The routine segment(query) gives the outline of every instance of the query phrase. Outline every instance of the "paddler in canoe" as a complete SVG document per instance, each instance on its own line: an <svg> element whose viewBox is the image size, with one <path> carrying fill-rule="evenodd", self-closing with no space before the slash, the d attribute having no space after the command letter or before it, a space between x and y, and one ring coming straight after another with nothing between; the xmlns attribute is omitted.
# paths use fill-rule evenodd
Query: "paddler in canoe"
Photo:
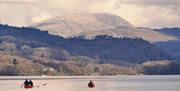
<svg viewBox="0 0 180 91"><path fill-rule="evenodd" d="M33 88L33 82L30 80L26 79L24 83L23 82L23 87L26 88Z"/></svg>
<svg viewBox="0 0 180 91"><path fill-rule="evenodd" d="M88 87L92 88L96 86L95 85L93 81L91 79L89 83L88 82Z"/></svg>

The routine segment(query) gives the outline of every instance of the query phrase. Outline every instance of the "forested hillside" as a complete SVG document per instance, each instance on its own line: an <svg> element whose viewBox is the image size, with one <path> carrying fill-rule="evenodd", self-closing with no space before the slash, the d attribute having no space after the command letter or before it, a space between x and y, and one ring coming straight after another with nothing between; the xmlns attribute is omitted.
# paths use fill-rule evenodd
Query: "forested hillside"
<svg viewBox="0 0 180 91"><path fill-rule="evenodd" d="M106 75L129 74L139 74L140 71L135 70L135 65L142 64L147 61L166 60L171 60L172 58L170 55L154 45L142 39L136 38L114 38L110 36L106 36L102 35L101 36L97 36L93 39L84 39L84 36L75 37L69 38L64 38L59 36L51 35L46 31L40 31L39 29L29 28L22 27L22 28L8 26L6 25L0 25L0 63L1 61L0 70L0 75L40 75L44 74L49 75Z"/></svg>

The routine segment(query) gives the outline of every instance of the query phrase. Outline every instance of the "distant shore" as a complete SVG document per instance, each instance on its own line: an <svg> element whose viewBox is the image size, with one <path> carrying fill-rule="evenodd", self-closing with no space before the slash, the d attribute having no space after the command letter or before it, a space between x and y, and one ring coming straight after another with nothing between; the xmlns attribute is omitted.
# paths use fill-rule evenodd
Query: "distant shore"
<svg viewBox="0 0 180 91"><path fill-rule="evenodd" d="M109 78L116 77L120 76L118 77L131 77L129 78L134 77L151 77L149 76L154 77L154 76L159 77L167 77L171 76L173 77L180 78L180 75L108 75L110 76L106 75L99 76L101 75L97 76L0 76L0 80L23 80L29 78L27 79L36 80L46 80L61 79L102 79L107 78L107 79Z"/></svg>

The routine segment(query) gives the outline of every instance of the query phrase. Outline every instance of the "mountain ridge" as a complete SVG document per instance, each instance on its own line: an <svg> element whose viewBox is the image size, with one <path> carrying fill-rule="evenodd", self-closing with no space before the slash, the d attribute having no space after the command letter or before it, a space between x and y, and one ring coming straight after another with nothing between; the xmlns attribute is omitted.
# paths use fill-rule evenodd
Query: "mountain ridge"
<svg viewBox="0 0 180 91"><path fill-rule="evenodd" d="M81 36L78 37L66 38L49 34L48 31L42 31L38 29L23 27L21 28L17 27L13 27L6 25L0 25L0 74L5 76L10 75L45 75L95 75L93 74L100 75L121 75L150 74L179 74L180 72L178 69L179 61L172 59L166 52L145 40L138 38L115 38L111 36L102 35L100 36L96 36L95 39L85 39ZM150 70L161 70L159 71L152 71ZM46 72L43 70L47 70Z"/></svg>
<svg viewBox="0 0 180 91"><path fill-rule="evenodd" d="M176 40L176 37L170 35L166 35L153 30L153 29L142 27L135 27L127 21L120 17L112 14L104 13L92 13L94 14L88 13L90 14L83 14L67 15L63 15L58 17L54 17L33 25L30 26L36 28L47 31L49 31L49 33L56 35L62 36L66 38L80 36L85 36L85 37L90 39L96 37L94 36L103 35L107 35L115 37L133 37L142 38L151 42L164 41L172 40Z"/></svg>

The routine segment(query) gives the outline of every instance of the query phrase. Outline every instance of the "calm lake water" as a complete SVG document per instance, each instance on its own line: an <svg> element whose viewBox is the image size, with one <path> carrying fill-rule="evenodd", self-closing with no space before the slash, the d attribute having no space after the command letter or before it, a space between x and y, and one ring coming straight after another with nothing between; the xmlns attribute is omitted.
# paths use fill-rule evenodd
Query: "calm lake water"
<svg viewBox="0 0 180 91"><path fill-rule="evenodd" d="M62 76L58 77L43 77L45 78L39 77L0 77L0 91L180 91L180 76ZM35 87L31 89L25 89L21 87L21 85L24 81L25 78L31 78L35 85ZM87 86L87 82L88 84L89 80L93 80L96 85L96 87L94 88L88 88ZM47 83L46 85L42 85L45 83Z"/></svg>

